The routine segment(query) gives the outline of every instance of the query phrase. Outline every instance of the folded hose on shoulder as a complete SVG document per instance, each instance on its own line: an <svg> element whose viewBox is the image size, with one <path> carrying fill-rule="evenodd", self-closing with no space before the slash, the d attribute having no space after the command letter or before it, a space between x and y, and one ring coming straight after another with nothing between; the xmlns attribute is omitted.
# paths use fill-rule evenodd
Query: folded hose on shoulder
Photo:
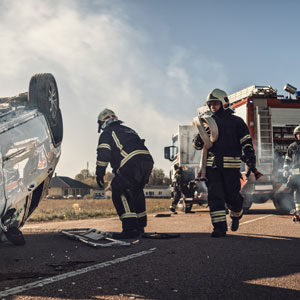
<svg viewBox="0 0 300 300"><path fill-rule="evenodd" d="M202 151L202 155L200 163L200 179L201 181L205 181L207 180L206 175L206 166L207 154L207 150L211 148L213 144L218 138L218 128L216 123L212 116L206 115L199 115L193 119L193 124L198 130L200 136L204 144ZM208 126L210 134L208 134L207 129Z"/></svg>

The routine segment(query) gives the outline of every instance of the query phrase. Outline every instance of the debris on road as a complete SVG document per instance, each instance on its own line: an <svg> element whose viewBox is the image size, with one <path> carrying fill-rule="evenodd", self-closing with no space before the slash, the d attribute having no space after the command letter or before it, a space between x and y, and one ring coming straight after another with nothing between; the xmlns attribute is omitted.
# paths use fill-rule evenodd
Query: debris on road
<svg viewBox="0 0 300 300"><path fill-rule="evenodd" d="M90 246L95 247L102 247L123 246L130 246L131 244L132 243L122 241L120 240L113 239L109 237L109 233L91 228L75 228L71 229L65 229L60 231L60 233L65 235L71 238L82 242Z"/></svg>
<svg viewBox="0 0 300 300"><path fill-rule="evenodd" d="M142 236L144 238L161 239L167 239L176 238L180 237L180 234L172 233L161 233L155 232L153 233L143 233Z"/></svg>

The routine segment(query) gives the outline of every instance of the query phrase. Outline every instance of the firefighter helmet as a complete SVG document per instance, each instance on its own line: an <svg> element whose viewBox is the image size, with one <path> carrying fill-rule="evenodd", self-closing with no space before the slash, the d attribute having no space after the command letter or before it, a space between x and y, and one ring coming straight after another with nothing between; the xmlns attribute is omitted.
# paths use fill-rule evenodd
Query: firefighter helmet
<svg viewBox="0 0 300 300"><path fill-rule="evenodd" d="M229 102L229 100L226 93L222 90L218 89L214 89L209 93L207 97L206 103L209 107L209 102L216 101L220 101L222 105L223 106L227 107L226 106Z"/></svg>
<svg viewBox="0 0 300 300"><path fill-rule="evenodd" d="M118 121L118 117L116 115L112 110L108 109L104 109L103 112L102 110L98 116L98 119L99 129L103 129L107 127L110 123L117 121Z"/></svg>
<svg viewBox="0 0 300 300"><path fill-rule="evenodd" d="M296 135L300 133L300 125L298 126L294 129L294 134L297 139Z"/></svg>

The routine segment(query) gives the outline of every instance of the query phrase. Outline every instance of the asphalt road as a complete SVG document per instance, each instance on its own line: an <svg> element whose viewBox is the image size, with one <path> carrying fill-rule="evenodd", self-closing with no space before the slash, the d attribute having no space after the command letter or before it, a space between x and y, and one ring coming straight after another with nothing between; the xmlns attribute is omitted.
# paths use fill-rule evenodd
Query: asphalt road
<svg viewBox="0 0 300 300"><path fill-rule="evenodd" d="M242 219L239 231L235 233L229 231L227 237L216 239L210 237L211 225L208 210L194 209L195 213L191 214L178 213L169 217L159 217L149 216L148 232L157 232L180 233L180 237L171 239L149 239L143 238L126 247L94 248L69 238L59 233L60 229L81 228L93 228L105 231L121 231L120 222L117 218L37 224L26 224L23 230L27 244L24 246L16 247L6 243L0 244L0 299L287 299L300 299L300 224L293 224L290 216L277 215L271 202L254 206Z"/></svg>

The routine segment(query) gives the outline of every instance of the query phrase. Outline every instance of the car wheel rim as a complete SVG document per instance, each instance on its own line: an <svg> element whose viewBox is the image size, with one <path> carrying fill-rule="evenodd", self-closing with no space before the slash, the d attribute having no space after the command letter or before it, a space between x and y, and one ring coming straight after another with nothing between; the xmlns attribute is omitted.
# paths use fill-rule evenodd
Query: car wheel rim
<svg viewBox="0 0 300 300"><path fill-rule="evenodd" d="M49 105L49 109L51 116L52 119L55 119L57 114L58 107L57 94L56 89L51 85L50 84L49 91L49 99L48 97Z"/></svg>

